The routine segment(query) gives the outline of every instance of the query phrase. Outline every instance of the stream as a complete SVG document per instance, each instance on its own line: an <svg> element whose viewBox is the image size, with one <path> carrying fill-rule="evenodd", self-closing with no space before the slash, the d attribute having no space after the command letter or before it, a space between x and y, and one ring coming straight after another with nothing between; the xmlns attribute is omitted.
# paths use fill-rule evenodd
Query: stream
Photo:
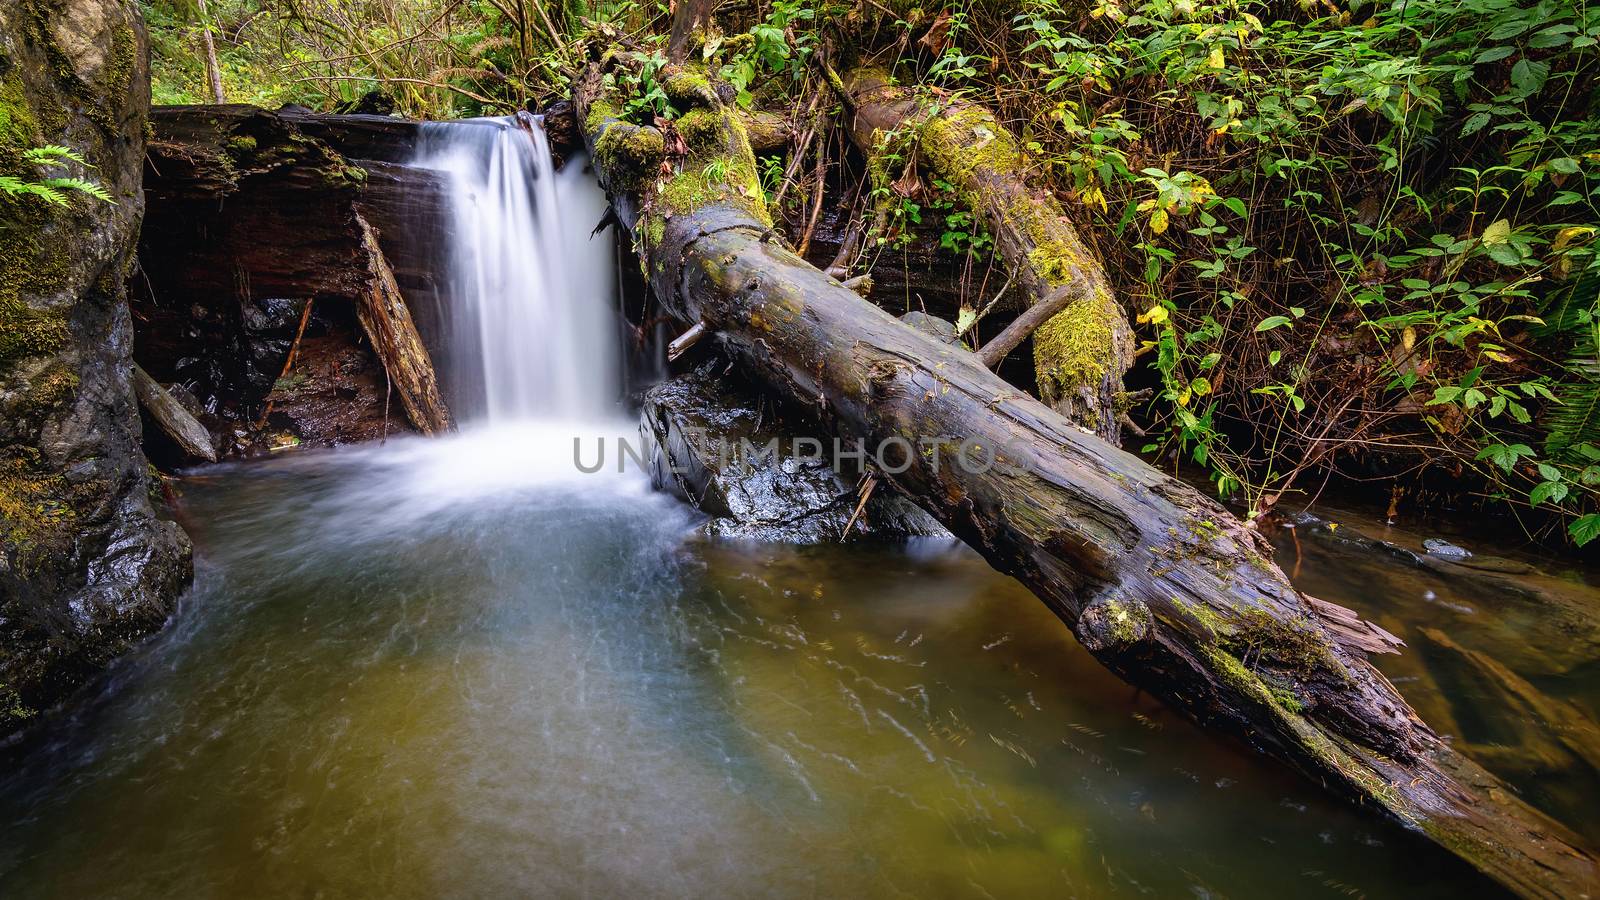
<svg viewBox="0 0 1600 900"><path fill-rule="evenodd" d="M1040 602L961 545L941 539L802 547L705 540L698 512L655 491L642 471L581 473L572 462L573 438L633 431L614 409L615 329L593 309L611 309L610 256L583 241L604 200L501 122L442 126L418 152L459 181L458 255L446 276L473 303L455 323L460 384L478 384L459 435L300 452L194 470L176 481L182 520L197 545L197 580L166 630L128 656L0 782L0 896L33 897L971 896L1440 897L1495 890L1445 852L1331 796L1241 744L1211 736L1104 671ZM1592 574L1516 559L1430 569L1405 553L1418 536L1319 510L1333 520L1275 529L1283 563L1304 589L1362 612L1408 641L1407 653L1379 663L1421 710L1540 806L1596 840L1597 748L1584 745L1600 703ZM1358 532L1393 542L1388 550L1355 540Z"/></svg>
<svg viewBox="0 0 1600 900"><path fill-rule="evenodd" d="M116 669L100 695L0 787L0 879L7 897L818 895L1015 896L1019 894L1261 896L1448 896L1483 886L1445 854L1335 800L1247 749L1212 738L1101 670L1041 603L965 549L944 542L811 548L723 544L696 539L693 514L633 473L580 475L564 459L528 466L525 447L552 445L551 431L507 429L213 467L184 481L182 506L202 559L197 582L170 628ZM1308 551L1300 576L1332 600L1382 606L1420 624L1439 621L1439 596L1362 593L1396 576L1383 559L1327 564ZM1550 785L1559 813L1595 799L1592 780ZM1388 667L1402 679L1415 665L1408 654Z"/></svg>

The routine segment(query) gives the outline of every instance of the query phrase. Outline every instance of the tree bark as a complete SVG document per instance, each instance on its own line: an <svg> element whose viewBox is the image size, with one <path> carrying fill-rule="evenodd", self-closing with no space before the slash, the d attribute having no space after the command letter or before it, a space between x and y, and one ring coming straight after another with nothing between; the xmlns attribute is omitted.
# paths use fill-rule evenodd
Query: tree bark
<svg viewBox="0 0 1600 900"><path fill-rule="evenodd" d="M221 78L220 67L216 52L210 19L206 0L197 0L197 8L201 23L201 42L212 102L219 105L227 102Z"/></svg>
<svg viewBox="0 0 1600 900"><path fill-rule="evenodd" d="M952 186L994 237L996 247L1033 305L1042 302L1060 287L1072 291L1073 301L1034 332L1035 371L1041 398L1059 412L1114 444L1120 437L1122 377L1133 362L1133 332L1099 262L1051 192L1028 182L1033 164L1010 132L984 107L959 100L919 105L911 90L891 86L883 73L868 68L846 72L840 83L852 112L849 130L857 147L870 156L884 153L889 142L915 147L919 157Z"/></svg>
<svg viewBox="0 0 1600 900"><path fill-rule="evenodd" d="M634 229L644 271L657 298L676 318L704 326L749 373L815 413L838 437L881 452L880 474L1048 605L1105 666L1201 722L1231 732L1347 797L1378 807L1523 895L1556 897L1596 885L1595 861L1560 826L1521 802L1490 775L1457 754L1425 725L1361 651L1388 648L1393 638L1344 609L1301 596L1271 561L1264 540L1207 497L1082 430L985 369L974 355L907 327L802 260L775 240L760 193L748 185L755 163L734 117L710 92L676 123L687 153L672 156L668 136L617 117L621 107L596 63L576 81L574 97L599 174L623 222Z"/></svg>

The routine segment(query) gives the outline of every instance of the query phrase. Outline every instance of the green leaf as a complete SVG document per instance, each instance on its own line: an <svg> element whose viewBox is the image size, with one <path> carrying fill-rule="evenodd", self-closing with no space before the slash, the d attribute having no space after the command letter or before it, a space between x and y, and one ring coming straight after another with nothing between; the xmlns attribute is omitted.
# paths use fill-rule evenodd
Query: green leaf
<svg viewBox="0 0 1600 900"><path fill-rule="evenodd" d="M1460 132L1460 137L1465 137L1475 133L1480 130L1488 124L1491 118L1490 114L1486 112L1478 112L1468 118L1464 124Z"/></svg>
<svg viewBox="0 0 1600 900"><path fill-rule="evenodd" d="M1569 534L1576 545L1581 547L1600 536L1600 514L1589 514L1580 517L1571 522L1568 527Z"/></svg>
<svg viewBox="0 0 1600 900"><path fill-rule="evenodd" d="M1223 201L1225 206L1241 218L1246 218L1248 215L1248 211L1244 202L1240 199L1236 197L1230 197Z"/></svg>
<svg viewBox="0 0 1600 900"><path fill-rule="evenodd" d="M1485 447L1475 457L1479 460L1489 460L1504 471L1511 471L1520 457L1533 457L1535 454L1531 447L1519 443L1510 445L1504 444L1496 444Z"/></svg>
<svg viewBox="0 0 1600 900"><path fill-rule="evenodd" d="M1480 64L1498 61L1507 58L1517 51L1515 45L1503 45L1488 49L1479 54L1474 61L1476 64Z"/></svg>
<svg viewBox="0 0 1600 900"><path fill-rule="evenodd" d="M1268 317L1257 324L1254 330L1258 333L1268 331L1281 326L1288 325L1292 326L1292 322L1288 317L1280 315L1276 315Z"/></svg>
<svg viewBox="0 0 1600 900"><path fill-rule="evenodd" d="M1526 97L1538 92L1544 85L1550 73L1549 63L1523 58L1513 68L1511 74L1511 84L1521 96Z"/></svg>
<svg viewBox="0 0 1600 900"><path fill-rule="evenodd" d="M1530 491L1529 498L1531 505L1537 506L1545 502L1558 503L1566 497L1568 490L1566 485L1558 481L1544 481L1537 485Z"/></svg>

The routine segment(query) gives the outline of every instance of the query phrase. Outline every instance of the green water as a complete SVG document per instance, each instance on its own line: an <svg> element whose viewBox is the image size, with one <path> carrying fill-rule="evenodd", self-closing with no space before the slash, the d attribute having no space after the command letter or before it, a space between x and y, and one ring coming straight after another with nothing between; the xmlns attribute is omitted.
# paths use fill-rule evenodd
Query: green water
<svg viewBox="0 0 1600 900"><path fill-rule="evenodd" d="M1029 593L964 550L933 541L892 548L739 547L696 541L691 514L630 477L548 477L440 440L210 469L183 484L184 515L199 547L199 578L169 628L114 671L100 694L0 783L0 893L7 897L1004 896L1444 897L1487 888L1445 854L1324 795L1244 748L1209 737L1101 670ZM1306 548L1299 577L1326 598L1380 609L1389 628L1500 615L1483 602L1469 615L1379 585L1390 563L1357 564ZM1578 814L1599 796L1591 779L1573 774L1535 798L1555 812ZM1432 704L1449 695L1417 656L1385 664ZM1592 704L1581 668L1540 677L1542 687ZM1516 631L1462 628L1478 643L1516 641ZM1542 726L1493 722L1509 735Z"/></svg>

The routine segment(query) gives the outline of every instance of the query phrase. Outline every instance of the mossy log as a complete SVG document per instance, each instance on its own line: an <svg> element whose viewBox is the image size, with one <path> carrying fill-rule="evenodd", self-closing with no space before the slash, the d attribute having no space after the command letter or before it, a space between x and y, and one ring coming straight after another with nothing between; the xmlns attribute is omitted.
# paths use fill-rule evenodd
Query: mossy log
<svg viewBox="0 0 1600 900"><path fill-rule="evenodd" d="M880 70L860 69L844 73L840 88L846 92L851 112L849 132L860 150L870 156L909 146L941 178L951 184L994 237L995 245L1031 304L1039 303L1063 286L1074 292L1072 302L1033 332L1035 372L1041 398L1059 412L1111 442L1118 442L1121 427L1122 377L1133 362L1134 340L1127 316L1110 287L1104 269L1051 192L1029 182L1032 165L1022 146L992 113L979 105L957 100L919 101L912 90L893 86Z"/></svg>
<svg viewBox="0 0 1600 900"><path fill-rule="evenodd" d="M1031 588L1106 667L1201 722L1236 735L1336 791L1423 833L1515 891L1550 898L1594 890L1596 863L1564 830L1451 748L1423 723L1359 648L1386 647L1387 638L1342 608L1322 604L1341 623L1335 631L1269 558L1266 542L1211 499L1093 436L984 368L973 354L906 326L799 258L775 237L754 174L754 160L739 123L698 75L683 71L674 94L698 98L676 125L683 152L673 154L677 136L621 119L601 69L628 61L615 58L590 66L576 82L574 97L600 177L624 223L633 229L645 273L658 300L684 323L701 323L749 374L812 412L841 439L881 449L888 459L880 474L990 561Z"/></svg>

